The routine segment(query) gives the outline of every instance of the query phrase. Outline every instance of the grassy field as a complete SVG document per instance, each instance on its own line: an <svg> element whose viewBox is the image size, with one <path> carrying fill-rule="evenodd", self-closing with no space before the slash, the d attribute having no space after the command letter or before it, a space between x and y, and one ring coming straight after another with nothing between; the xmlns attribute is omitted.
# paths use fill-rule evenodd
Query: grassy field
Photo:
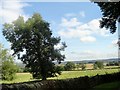
<svg viewBox="0 0 120 90"><path fill-rule="evenodd" d="M17 73L15 79L11 81L4 81L6 80L2 81L0 79L0 83L14 83L25 82L33 80L32 77L33 76L29 73Z"/></svg>
<svg viewBox="0 0 120 90"><path fill-rule="evenodd" d="M101 75L101 74L112 73L120 71L117 69L104 69L102 70L93 70L79 71L63 71L62 74L57 77L47 78L50 79L61 79L74 78L86 76L94 76L98 74ZM13 81L0 81L0 83L14 83L25 82L34 80L36 79L32 79L32 75L29 73L18 73L17 72L16 77Z"/></svg>
<svg viewBox="0 0 120 90"><path fill-rule="evenodd" d="M86 76L94 76L98 74L100 75L108 73L112 73L120 71L117 69L104 69L102 70L93 70L79 71L63 71L61 76L60 74L58 77L47 78L50 79L61 79L74 78Z"/></svg>
<svg viewBox="0 0 120 90"><path fill-rule="evenodd" d="M103 68L107 69L111 69L120 68L120 66L106 66Z"/></svg>

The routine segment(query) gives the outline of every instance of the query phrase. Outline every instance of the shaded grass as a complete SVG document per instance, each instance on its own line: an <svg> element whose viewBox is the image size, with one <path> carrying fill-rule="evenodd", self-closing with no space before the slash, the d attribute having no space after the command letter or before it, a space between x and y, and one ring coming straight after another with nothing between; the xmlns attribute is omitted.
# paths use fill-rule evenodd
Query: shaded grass
<svg viewBox="0 0 120 90"><path fill-rule="evenodd" d="M92 90L118 90L119 87L120 89L120 80L119 82L117 81L118 82L114 82L102 84L94 87Z"/></svg>

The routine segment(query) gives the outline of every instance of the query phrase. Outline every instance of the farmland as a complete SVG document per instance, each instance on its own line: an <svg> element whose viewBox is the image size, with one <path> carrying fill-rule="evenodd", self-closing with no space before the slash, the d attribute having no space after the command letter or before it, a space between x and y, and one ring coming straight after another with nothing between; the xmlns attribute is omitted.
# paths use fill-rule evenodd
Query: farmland
<svg viewBox="0 0 120 90"><path fill-rule="evenodd" d="M118 69L103 69L99 70L92 70L78 71L63 71L62 74L57 77L48 78L48 80L53 79L61 79L74 78L86 76L94 76L98 74L101 75L101 74L112 73L117 72L120 70ZM16 77L14 80L10 81L0 81L0 83L16 83L23 82L32 81L36 79L32 79L32 75L29 73L18 73L17 72Z"/></svg>

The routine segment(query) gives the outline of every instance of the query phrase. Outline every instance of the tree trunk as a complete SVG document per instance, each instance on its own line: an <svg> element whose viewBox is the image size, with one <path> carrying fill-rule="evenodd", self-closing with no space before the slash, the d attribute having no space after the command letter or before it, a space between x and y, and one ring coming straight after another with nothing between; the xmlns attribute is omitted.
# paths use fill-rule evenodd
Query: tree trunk
<svg viewBox="0 0 120 90"><path fill-rule="evenodd" d="M47 77L46 72L44 65L44 61L41 65L41 72L42 80L46 80Z"/></svg>
<svg viewBox="0 0 120 90"><path fill-rule="evenodd" d="M46 76L42 76L42 80L46 80Z"/></svg>

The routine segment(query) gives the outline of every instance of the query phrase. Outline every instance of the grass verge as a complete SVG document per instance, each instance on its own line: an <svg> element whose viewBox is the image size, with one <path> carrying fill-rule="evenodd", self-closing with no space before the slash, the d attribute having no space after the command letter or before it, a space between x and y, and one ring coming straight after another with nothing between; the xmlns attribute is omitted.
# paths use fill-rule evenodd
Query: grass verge
<svg viewBox="0 0 120 90"><path fill-rule="evenodd" d="M114 82L102 84L94 87L92 90L116 90L120 89L120 81L116 81L118 82Z"/></svg>

